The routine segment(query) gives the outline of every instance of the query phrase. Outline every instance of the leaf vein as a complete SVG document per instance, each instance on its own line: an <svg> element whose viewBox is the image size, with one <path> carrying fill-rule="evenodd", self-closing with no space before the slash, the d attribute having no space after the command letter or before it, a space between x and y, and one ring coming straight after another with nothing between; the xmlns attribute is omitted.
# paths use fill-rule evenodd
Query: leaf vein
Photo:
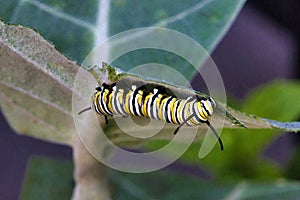
<svg viewBox="0 0 300 200"><path fill-rule="evenodd" d="M56 17L63 19L67 21L72 22L72 23L85 28L89 30L94 32L95 27L93 24L89 23L86 22L82 20L65 13L59 11L48 5L47 5L35 0L25 0L22 2L26 2L30 4L31 4L39 9Z"/></svg>
<svg viewBox="0 0 300 200"><path fill-rule="evenodd" d="M204 0L189 8L184 10L181 12L171 17L165 19L158 22L151 26L158 27L156 26L161 27L167 26L167 25L183 19L189 15L190 15L200 10L207 5L213 1L214 0Z"/></svg>

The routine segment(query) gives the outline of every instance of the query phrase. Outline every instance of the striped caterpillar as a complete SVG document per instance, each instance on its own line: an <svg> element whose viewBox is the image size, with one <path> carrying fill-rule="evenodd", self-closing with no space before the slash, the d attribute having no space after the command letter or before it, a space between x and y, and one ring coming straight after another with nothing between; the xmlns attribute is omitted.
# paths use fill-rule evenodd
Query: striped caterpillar
<svg viewBox="0 0 300 200"><path fill-rule="evenodd" d="M181 99L167 93L165 88L161 86L157 86L151 90L144 86L138 87L132 84L131 88L118 87L116 83L111 84L111 85L103 83L101 87L97 87L91 98L92 105L91 106L80 111L79 114L89 110L93 110L98 114L105 117L106 123L108 123L107 116L119 115L124 116L134 115L135 116L145 117L179 125L174 132L175 135L183 125L192 126L198 126L205 123L212 131L217 138L220 145L220 150L224 149L223 144L219 136L213 126L210 124L209 119L216 107L216 102L210 97L200 97L199 95L191 96Z"/></svg>

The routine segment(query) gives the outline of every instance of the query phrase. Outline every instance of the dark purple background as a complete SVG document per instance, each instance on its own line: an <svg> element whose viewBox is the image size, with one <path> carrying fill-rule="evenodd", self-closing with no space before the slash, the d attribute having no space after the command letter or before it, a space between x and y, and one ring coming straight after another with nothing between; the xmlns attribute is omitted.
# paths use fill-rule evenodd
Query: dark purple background
<svg viewBox="0 0 300 200"><path fill-rule="evenodd" d="M266 1L268 0L257 1L253 0L245 6L230 30L214 52L212 56L222 74L225 85L228 93L238 98L243 98L249 91L257 86L277 78L296 78L298 71L298 60L297 54L298 48L297 29L293 29L294 26L286 25L287 23L279 13L272 10L272 4L276 10L278 4L283 6L278 6L287 17L291 15L293 11L299 13L294 4L300 4L295 2L289 6L283 1ZM1 133L0 148L0 199L17 199L20 193L28 159L33 155L40 155L60 159L72 160L72 150L67 146L52 144L16 134L9 126L1 113L0 118L0 129ZM275 155L277 160L284 162L284 155L270 150L269 155ZM281 138L277 145L290 145L290 139L288 138ZM282 23L280 26L274 19ZM293 7L292 12L289 10L292 5ZM183 170L188 170L184 166Z"/></svg>

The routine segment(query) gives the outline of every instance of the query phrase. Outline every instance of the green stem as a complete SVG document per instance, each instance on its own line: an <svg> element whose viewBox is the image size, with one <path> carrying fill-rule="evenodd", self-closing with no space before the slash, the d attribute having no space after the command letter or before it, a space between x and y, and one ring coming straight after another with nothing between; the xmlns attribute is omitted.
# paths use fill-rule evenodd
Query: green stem
<svg viewBox="0 0 300 200"><path fill-rule="evenodd" d="M96 200L110 199L110 195L107 182L107 168L101 163L93 157L91 155L82 144L78 136L76 135L73 142L73 156L75 168L74 172L74 176L76 184L73 193L72 200L87 200L91 199Z"/></svg>

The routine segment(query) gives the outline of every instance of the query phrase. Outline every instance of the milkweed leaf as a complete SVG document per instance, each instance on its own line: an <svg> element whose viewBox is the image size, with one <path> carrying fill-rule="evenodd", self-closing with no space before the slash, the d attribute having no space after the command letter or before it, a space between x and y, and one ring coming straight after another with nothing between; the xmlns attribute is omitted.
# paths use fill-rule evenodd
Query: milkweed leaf
<svg viewBox="0 0 300 200"><path fill-rule="evenodd" d="M70 143L75 130L73 123L71 112L71 101L73 82L79 66L75 63L70 61L55 50L56 49L34 31L25 27L14 25L7 25L0 21L0 47L1 51L0 58L0 84L1 108L11 125L17 132L61 143Z"/></svg>

